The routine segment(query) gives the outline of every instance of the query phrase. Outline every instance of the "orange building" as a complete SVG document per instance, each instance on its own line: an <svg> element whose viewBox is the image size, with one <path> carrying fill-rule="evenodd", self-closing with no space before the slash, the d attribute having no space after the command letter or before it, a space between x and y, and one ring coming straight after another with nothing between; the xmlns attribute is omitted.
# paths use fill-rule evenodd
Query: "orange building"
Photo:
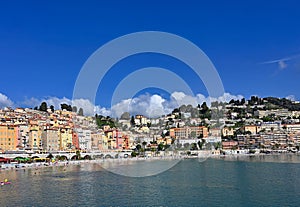
<svg viewBox="0 0 300 207"><path fill-rule="evenodd" d="M184 139L197 138L199 137L204 138L208 137L208 128L204 126L193 126L189 127L175 128L170 129L170 137L178 139Z"/></svg>
<svg viewBox="0 0 300 207"><path fill-rule="evenodd" d="M0 126L0 150L4 151L9 150L16 150L18 142L18 127L16 126Z"/></svg>
<svg viewBox="0 0 300 207"><path fill-rule="evenodd" d="M129 139L128 135L124 135L122 136L123 140L123 149L130 149L130 146Z"/></svg>
<svg viewBox="0 0 300 207"><path fill-rule="evenodd" d="M223 141L222 143L222 147L224 150L228 150L237 149L238 147L238 142L236 141Z"/></svg>
<svg viewBox="0 0 300 207"><path fill-rule="evenodd" d="M77 133L73 131L72 136L72 144L74 148L75 146L75 149L79 149L79 143L78 134Z"/></svg>

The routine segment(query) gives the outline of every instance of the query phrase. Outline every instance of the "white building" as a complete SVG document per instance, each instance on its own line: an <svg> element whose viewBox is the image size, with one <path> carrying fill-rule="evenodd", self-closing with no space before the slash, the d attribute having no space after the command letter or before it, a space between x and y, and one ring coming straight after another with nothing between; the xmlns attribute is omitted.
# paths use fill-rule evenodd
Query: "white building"
<svg viewBox="0 0 300 207"><path fill-rule="evenodd" d="M79 144L80 149L85 150L91 150L92 148L91 130L88 129L76 128L76 133L77 131Z"/></svg>

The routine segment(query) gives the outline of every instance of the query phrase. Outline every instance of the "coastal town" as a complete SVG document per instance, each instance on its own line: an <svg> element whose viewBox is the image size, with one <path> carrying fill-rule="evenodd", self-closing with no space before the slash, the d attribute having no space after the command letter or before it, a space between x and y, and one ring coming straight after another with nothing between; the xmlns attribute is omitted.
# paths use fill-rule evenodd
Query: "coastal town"
<svg viewBox="0 0 300 207"><path fill-rule="evenodd" d="M94 152L119 152L123 151L130 152L128 157L152 157L167 152L174 152L189 155L196 154L193 152L209 151L215 154L279 153L288 152L294 153L299 152L300 140L300 103L283 98L261 98L253 96L248 100L232 100L227 103L212 102L210 108L205 102L196 106L188 105L183 105L175 109L171 113L155 118L149 118L142 115L131 115L126 111L117 119L96 114L95 116L84 116L84 109L78 109L66 104L61 104L61 109L55 109L44 102L38 107L32 108L4 108L0 110L0 158L5 159L7 154L25 153L48 154L59 152L85 153ZM217 112L218 116L214 116Z"/></svg>

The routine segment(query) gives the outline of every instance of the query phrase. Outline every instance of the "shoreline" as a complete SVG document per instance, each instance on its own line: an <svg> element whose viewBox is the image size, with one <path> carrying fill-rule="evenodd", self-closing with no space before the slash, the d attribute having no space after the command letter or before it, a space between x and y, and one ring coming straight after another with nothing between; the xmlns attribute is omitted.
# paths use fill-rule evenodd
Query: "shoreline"
<svg viewBox="0 0 300 207"><path fill-rule="evenodd" d="M208 154L204 154L197 156L169 156L147 157L121 158L107 159L80 160L64 161L46 162L24 163L18 163L0 164L0 172L6 172L10 170L15 170L38 169L50 167L65 167L70 165L93 164L98 163L96 164L107 163L118 163L123 164L127 162L146 161L153 161L174 160L197 159L206 159L210 158L219 160L232 161L239 161L239 158L246 158L273 157L275 158L280 156L283 157L288 157L292 156L296 157L299 156L300 157L300 153L272 153L268 154L264 153L256 153L254 154L228 154L224 155ZM300 163L300 158L298 162Z"/></svg>

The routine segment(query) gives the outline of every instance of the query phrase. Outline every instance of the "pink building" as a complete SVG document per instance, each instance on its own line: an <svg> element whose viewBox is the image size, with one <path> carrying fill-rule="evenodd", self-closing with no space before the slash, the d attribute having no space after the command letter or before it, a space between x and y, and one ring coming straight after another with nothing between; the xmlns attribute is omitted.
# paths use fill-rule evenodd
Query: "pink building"
<svg viewBox="0 0 300 207"><path fill-rule="evenodd" d="M116 141L116 149L123 149L123 139L122 132L118 131L119 130L114 130L113 135L114 133L114 137Z"/></svg>
<svg viewBox="0 0 300 207"><path fill-rule="evenodd" d="M236 141L223 141L222 143L222 147L224 150L229 149L233 149L238 147L238 142Z"/></svg>

